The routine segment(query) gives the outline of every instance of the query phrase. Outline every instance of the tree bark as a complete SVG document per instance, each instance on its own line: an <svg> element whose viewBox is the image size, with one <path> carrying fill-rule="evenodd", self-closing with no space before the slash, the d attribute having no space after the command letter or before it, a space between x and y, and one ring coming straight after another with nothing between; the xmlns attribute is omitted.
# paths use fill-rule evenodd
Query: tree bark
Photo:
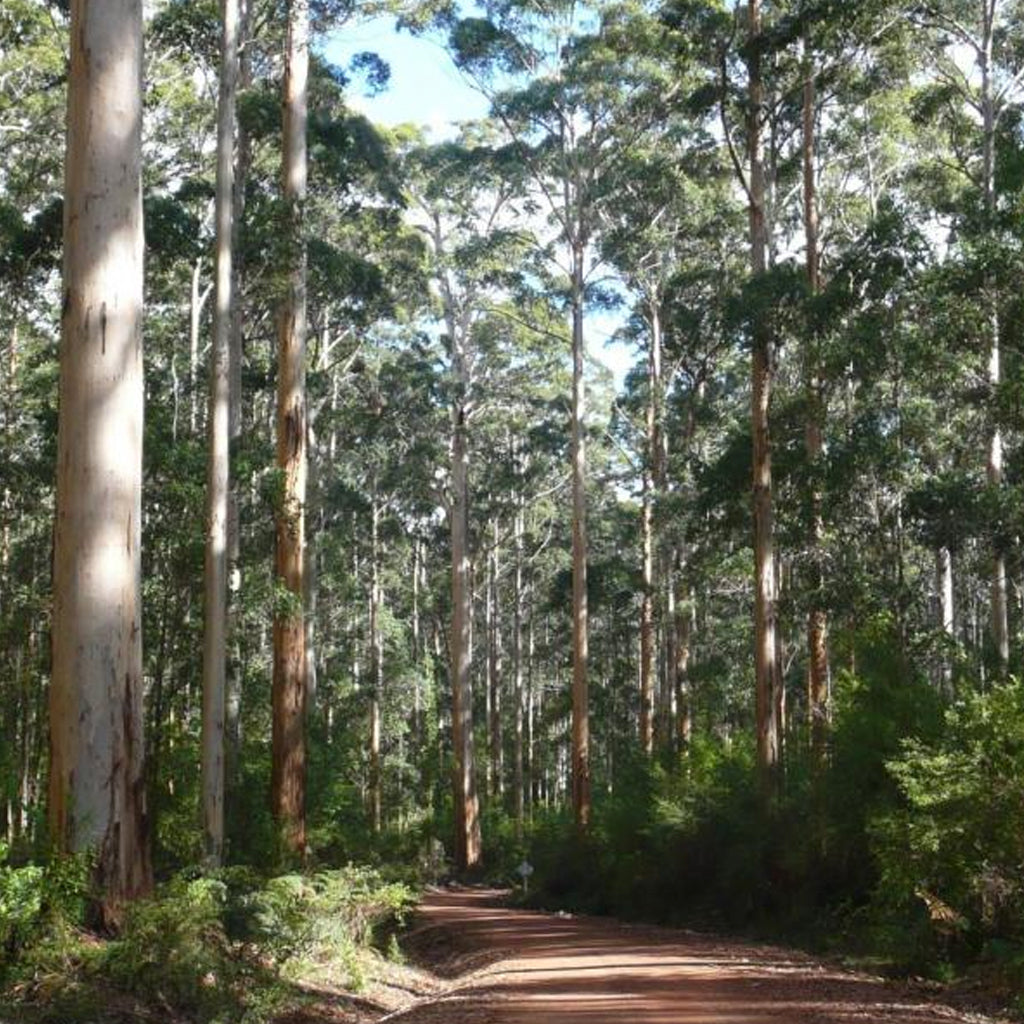
<svg viewBox="0 0 1024 1024"><path fill-rule="evenodd" d="M951 645L955 644L956 635L955 622L954 587L952 556L949 548L941 547L936 552L936 581L938 620L938 626ZM952 696L952 668L948 651L944 650L940 656L939 679L941 690L948 696Z"/></svg>
<svg viewBox="0 0 1024 1024"><path fill-rule="evenodd" d="M573 658L572 705L572 802L576 826L583 831L589 827L591 808L591 788L589 722L589 698L587 673L588 649L587 552L586 517L584 281L584 249L578 242L572 252L572 285L573 335L572 339L573 383L571 441L572 476Z"/></svg>
<svg viewBox="0 0 1024 1024"><path fill-rule="evenodd" d="M248 134L240 123L236 123L236 150L232 204L232 297L229 345L229 443L230 451L228 529L228 586L226 692L225 730L227 747L225 769L227 790L234 785L240 760L241 733L242 655L237 621L242 588L240 518L240 486L234 466L242 436L242 390L243 334L242 298L244 275L244 263L240 247L245 209L245 195L251 155L251 146ZM247 89L251 83L251 58L249 52L251 0L239 0L238 61L237 92Z"/></svg>
<svg viewBox="0 0 1024 1024"><path fill-rule="evenodd" d="M827 616L824 608L822 550L824 541L823 496L819 480L824 450L824 401L815 339L809 339L806 372L807 416L805 430L805 444L811 477L809 534L808 541L811 569L811 602L807 622L808 664L808 701L811 730L812 757L816 765L821 766L825 758L830 714L829 705L829 673L827 639ZM815 73L805 42L805 56L802 125L804 226L806 247L806 267L809 295L816 296L820 289L819 223L817 201L815 122L817 109Z"/></svg>
<svg viewBox="0 0 1024 1024"><path fill-rule="evenodd" d="M665 455L662 438L662 404L661 400L662 378L662 348L660 310L656 298L649 302L648 398L645 417L647 456L642 509L642 578L640 678L641 704L640 729L642 750L651 757L654 747L656 648L655 596L659 587L657 568L659 563L654 507L663 490L665 479Z"/></svg>
<svg viewBox="0 0 1024 1024"><path fill-rule="evenodd" d="M776 591L774 557L774 523L770 426L770 408L773 379L772 352L772 327L761 315L753 325L752 350L753 519L754 524L755 598L754 614L757 742L758 765L767 785L774 775L780 759L780 734L778 716L780 681L777 668L776 613ZM749 94L747 129L750 183L749 222L752 273L756 277L765 273L768 266L768 235L766 213L766 186L762 133L765 106L762 73L760 0L748 0L749 33L747 58Z"/></svg>
<svg viewBox="0 0 1024 1024"><path fill-rule="evenodd" d="M456 839L456 866L461 871L473 870L481 864L481 835L475 775L472 712L472 642L471 638L472 598L468 545L468 510L469 506L468 459L465 409L462 402L456 402L452 411L452 502L450 523L452 562L452 626L451 649L452 673L452 735L454 756Z"/></svg>
<svg viewBox="0 0 1024 1024"><path fill-rule="evenodd" d="M517 839L523 835L525 803L524 788L524 713L523 628L523 574L524 518L521 496L517 493L514 527L514 555L513 628L514 718L514 807Z"/></svg>
<svg viewBox="0 0 1024 1024"><path fill-rule="evenodd" d="M202 810L205 860L214 868L222 864L224 840L225 721L226 693L230 424L230 334L233 300L232 231L236 95L238 62L239 0L221 0L222 30L219 94L215 212L215 299L213 341L211 349L208 430L209 435L203 660L203 702L201 748Z"/></svg>
<svg viewBox="0 0 1024 1024"><path fill-rule="evenodd" d="M503 659L498 580L499 570L499 526L497 518L492 518L492 545L490 554L488 579L490 592L488 601L489 623L488 641L489 649L489 720L490 776L493 787L491 797L500 804L504 793L504 768L502 722L502 685Z"/></svg>
<svg viewBox="0 0 1024 1024"><path fill-rule="evenodd" d="M272 808L286 848L297 854L305 848L305 714L304 545L307 472L307 422L305 384L306 314L306 264L304 232L307 167L306 129L309 46L309 0L289 0L287 58L284 83L282 176L286 210L287 280L278 323L277 467L281 475L282 488L276 526L276 577L279 593L274 625Z"/></svg>
<svg viewBox="0 0 1024 1024"><path fill-rule="evenodd" d="M996 207L995 174L995 155L997 122L992 67L996 4L982 0L982 37L979 51L982 77L981 86L981 101L983 128L983 196L987 231L994 234ZM992 395L989 409L991 418L986 469L987 483L995 490L1001 489L1003 481L1003 445L997 410L997 393L1001 383L1001 332L998 299L994 283L987 274L985 284L985 300L988 305L989 337L988 379ZM1009 661L1009 638L1006 559L998 541L992 557L992 570L990 590L991 624L993 643L1000 672L1005 672Z"/></svg>
<svg viewBox="0 0 1024 1024"><path fill-rule="evenodd" d="M639 667L640 713L639 726L641 749L648 758L653 754L654 738L654 686L655 668L654 574L653 489L650 470L646 469L643 475L643 492L641 516L642 534L642 584ZM650 403L648 409L648 431L652 420Z"/></svg>
<svg viewBox="0 0 1024 1024"><path fill-rule="evenodd" d="M68 92L64 222L64 265L54 565L53 650L50 714L49 820L51 838L59 852L92 852L100 894L99 915L105 925L117 921L123 904L151 886L144 771L141 582L140 556L144 382L142 359L143 245L141 170L143 15L141 0L74 1L71 6L71 59Z"/></svg>
<svg viewBox="0 0 1024 1024"><path fill-rule="evenodd" d="M676 599L676 647L675 680L677 707L676 729L679 747L682 752L686 752L691 744L693 727L693 698L690 671L692 651L693 597L691 592L685 592L683 600Z"/></svg>
<svg viewBox="0 0 1024 1024"><path fill-rule="evenodd" d="M383 666L383 640L380 620L381 606L379 520L380 512L375 483L371 514L371 577L369 619L369 635L371 662L371 689L369 743L369 798L371 827L376 834L382 830L382 767L381 762Z"/></svg>

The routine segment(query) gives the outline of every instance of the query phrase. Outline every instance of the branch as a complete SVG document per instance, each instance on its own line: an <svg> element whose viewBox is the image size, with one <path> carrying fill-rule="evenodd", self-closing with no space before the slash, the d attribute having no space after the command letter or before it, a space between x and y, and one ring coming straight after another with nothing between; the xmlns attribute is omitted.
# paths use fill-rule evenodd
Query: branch
<svg viewBox="0 0 1024 1024"><path fill-rule="evenodd" d="M727 52L724 48L721 55L721 88L719 101L720 115L724 136L735 173L747 197L749 204L753 205L754 201L752 192L733 142L728 117L726 100L728 84Z"/></svg>

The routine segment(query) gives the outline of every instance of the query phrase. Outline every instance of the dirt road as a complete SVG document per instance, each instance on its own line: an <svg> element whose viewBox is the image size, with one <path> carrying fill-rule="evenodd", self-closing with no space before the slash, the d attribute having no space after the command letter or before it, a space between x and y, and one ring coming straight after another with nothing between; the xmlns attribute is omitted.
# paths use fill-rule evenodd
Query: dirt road
<svg viewBox="0 0 1024 1024"><path fill-rule="evenodd" d="M885 1024L976 1024L991 1020L929 1002L926 998L868 976L843 972L798 953L682 932L631 926L601 919L528 912L502 907L499 892L459 889L428 894L411 941L414 950L444 952L440 970L451 977L448 989L391 1016L397 1024L690 1024L844 1024L876 1021Z"/></svg>

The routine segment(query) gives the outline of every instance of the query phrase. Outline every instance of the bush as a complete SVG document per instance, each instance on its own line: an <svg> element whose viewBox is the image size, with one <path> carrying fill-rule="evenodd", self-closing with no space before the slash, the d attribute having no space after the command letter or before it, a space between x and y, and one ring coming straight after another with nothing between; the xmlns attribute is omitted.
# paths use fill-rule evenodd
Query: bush
<svg viewBox="0 0 1024 1024"><path fill-rule="evenodd" d="M888 765L903 798L903 805L877 817L872 826L875 852L882 869L877 900L915 920L930 946L946 955L965 957L987 947L1012 960L1024 945L1024 879L1020 876L1024 857L1024 685L1015 679L984 694L970 694L947 712L945 732L938 741L906 740L899 754Z"/></svg>
<svg viewBox="0 0 1024 1024"><path fill-rule="evenodd" d="M931 684L901 655L898 633L884 617L865 625L858 646L859 675L837 672L831 745L825 765L815 764L803 728L788 732L783 769L771 799L766 801L757 776L753 736L740 731L728 741L698 732L687 752L672 763L618 756L614 792L595 801L591 832L581 838L565 816L537 823L528 854L536 867L534 899L538 902L671 924L695 924L828 946L879 946L879 938L915 939L918 909L904 904L896 916L879 914L878 890L882 868L869 824L890 814L903 803L899 784L889 767L909 738L927 746L943 733L942 703ZM952 827L955 813L941 827Z"/></svg>
<svg viewBox="0 0 1024 1024"><path fill-rule="evenodd" d="M227 890L224 883L214 878L177 879L162 888L155 899L136 902L127 912L121 937L108 945L102 971L117 988L152 1002L169 1005L206 1021L228 1011L239 1000L238 983L253 967L230 944L223 924Z"/></svg>
<svg viewBox="0 0 1024 1024"><path fill-rule="evenodd" d="M401 920L414 902L414 893L405 884L384 882L373 870L351 866L341 870L321 872L311 876L287 875L273 879L250 897L251 935L282 966L309 963L323 966L339 959L349 970L349 983L358 988L362 981L355 955L356 950L371 943L375 928Z"/></svg>
<svg viewBox="0 0 1024 1024"><path fill-rule="evenodd" d="M0 877L4 927L19 937L5 990L23 1011L23 1019L66 1023L94 1021L113 1000L129 1017L144 1007L202 1022L258 1024L300 997L287 981L319 969L357 989L362 983L361 951L379 928L401 919L413 902L413 892L403 884L386 882L376 871L354 867L307 876L291 875L265 880L248 868L231 868L210 877L182 875L161 886L151 899L137 901L128 908L120 935L109 940L84 931L84 902L76 918L66 911L75 903L63 896L63 909L46 908L51 898L48 879L53 879L54 892L75 891L63 861L60 866L20 870L17 877L7 868Z"/></svg>
<svg viewBox="0 0 1024 1024"><path fill-rule="evenodd" d="M38 926L43 904L43 886L44 872L41 866L31 865L20 868L9 867L6 863L8 848L0 842L0 978L5 961L14 957L34 933Z"/></svg>
<svg viewBox="0 0 1024 1024"><path fill-rule="evenodd" d="M85 857L68 857L54 858L45 865L31 864L15 868L6 863L8 849L0 843L0 984L4 983L14 966L27 949L38 942L44 933L67 924L76 925L84 919L89 899L90 862Z"/></svg>

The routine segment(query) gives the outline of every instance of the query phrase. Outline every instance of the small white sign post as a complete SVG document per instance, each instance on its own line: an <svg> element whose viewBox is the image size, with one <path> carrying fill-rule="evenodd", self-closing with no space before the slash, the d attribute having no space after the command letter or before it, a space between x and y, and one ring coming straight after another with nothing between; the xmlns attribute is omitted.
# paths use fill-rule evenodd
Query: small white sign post
<svg viewBox="0 0 1024 1024"><path fill-rule="evenodd" d="M534 870L533 866L529 862L525 860L516 869L522 880L524 895L528 892L528 881Z"/></svg>

